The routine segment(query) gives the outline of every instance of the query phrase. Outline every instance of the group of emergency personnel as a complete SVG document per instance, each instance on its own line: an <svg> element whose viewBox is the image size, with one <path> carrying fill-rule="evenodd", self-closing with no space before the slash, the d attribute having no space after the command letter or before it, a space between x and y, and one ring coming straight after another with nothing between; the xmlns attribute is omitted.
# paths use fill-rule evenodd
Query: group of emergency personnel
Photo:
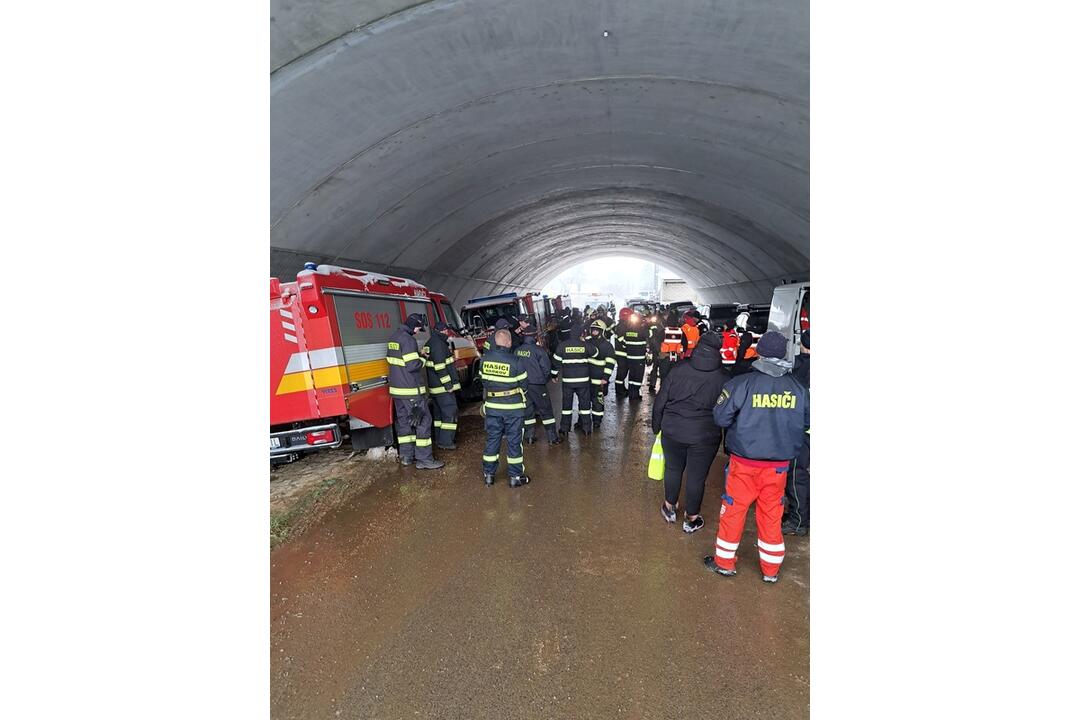
<svg viewBox="0 0 1080 720"><path fill-rule="evenodd" d="M653 408L653 431L663 435L665 454L672 457L665 476L664 520L674 523L684 468L687 472L688 511L682 529L692 533L704 525L698 512L706 474L722 442L729 459L714 555L704 559L708 570L723 575L735 575L735 556L749 504L757 503L758 547L764 581L775 583L784 552L783 534L806 535L809 525L809 330L804 328L799 363L786 362L787 338L772 330L755 339L742 313L731 326L712 331L695 310L679 315L674 309L646 327L639 315L624 307L615 326L603 310L585 316L578 310L560 312L555 330L558 341L551 352L537 344L538 330L526 316L498 320L480 362L486 441L481 464L485 485L493 486L504 441L510 487L520 487L530 482L524 466L523 443L534 444L538 424L543 427L549 444L557 446L570 431L576 400L578 416L576 428L589 437L603 420L605 399L613 376L617 398L640 400L647 358L651 355L650 394L658 378L661 392ZM387 362L401 464L437 470L445 464L434 458L432 430L436 447L453 451L458 423L456 392L461 387L448 338L450 328L440 321L421 351L414 336L426 327L426 317L413 313L388 339ZM547 389L551 380L561 380L561 416L557 419Z"/></svg>

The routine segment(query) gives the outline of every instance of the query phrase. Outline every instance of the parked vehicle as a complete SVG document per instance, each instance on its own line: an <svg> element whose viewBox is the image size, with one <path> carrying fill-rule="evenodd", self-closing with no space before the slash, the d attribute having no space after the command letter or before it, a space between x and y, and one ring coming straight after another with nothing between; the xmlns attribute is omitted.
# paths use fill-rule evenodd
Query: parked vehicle
<svg viewBox="0 0 1080 720"><path fill-rule="evenodd" d="M516 318L524 313L537 328L543 328L550 316L549 307L561 310L563 297L549 298L538 293L508 293L500 295L472 298L462 307L461 312L469 334L478 347L483 347L497 320L503 317L511 321L511 327L516 327ZM541 334L538 338L538 344L547 345Z"/></svg>
<svg viewBox="0 0 1080 720"><path fill-rule="evenodd" d="M810 282L804 282L778 286L774 289L767 322L767 329L775 330L784 334L789 340L788 359L793 361L799 350L801 342L801 333L810 328Z"/></svg>
<svg viewBox="0 0 1080 720"><path fill-rule="evenodd" d="M735 320L742 306L736 303L724 303L720 304L701 305L697 308L712 330L718 331L723 326L730 328L734 327Z"/></svg>
<svg viewBox="0 0 1080 720"><path fill-rule="evenodd" d="M686 311L694 309L694 303L689 300L683 300L679 301L675 301L667 304L668 310L674 309L680 318Z"/></svg>
<svg viewBox="0 0 1080 720"><path fill-rule="evenodd" d="M626 306L636 313L642 318L648 321L652 320L656 314L660 305L658 302L649 300L645 298L631 298L626 301Z"/></svg>
<svg viewBox="0 0 1080 720"><path fill-rule="evenodd" d="M461 324L444 296L408 279L329 265L306 264L293 283L270 277L270 455L272 461L292 461L304 452L341 445L347 435L354 450L392 446L394 442L392 404L388 389L387 341L391 333L414 311L427 316L430 328L416 337L422 348L434 323L442 321L455 328ZM450 341L463 389L476 387L479 373L479 355L473 341L452 330Z"/></svg>

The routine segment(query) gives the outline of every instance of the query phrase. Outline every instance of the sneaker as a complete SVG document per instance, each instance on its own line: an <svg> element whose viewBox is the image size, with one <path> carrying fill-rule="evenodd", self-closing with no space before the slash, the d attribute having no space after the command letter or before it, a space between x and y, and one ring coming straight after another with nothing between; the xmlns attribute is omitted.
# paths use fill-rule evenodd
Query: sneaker
<svg viewBox="0 0 1080 720"><path fill-rule="evenodd" d="M778 582L778 575L764 575L763 573L762 580L767 583L774 583Z"/></svg>
<svg viewBox="0 0 1080 720"><path fill-rule="evenodd" d="M439 444L436 446L440 449L447 450L456 450L457 448L456 444L452 444L446 445Z"/></svg>
<svg viewBox="0 0 1080 720"><path fill-rule="evenodd" d="M400 462L402 466L410 466L414 464L414 459L410 457L401 457Z"/></svg>
<svg viewBox="0 0 1080 720"><path fill-rule="evenodd" d="M791 523L784 523L781 529L783 535L804 536L808 535L808 527L799 527Z"/></svg>
<svg viewBox="0 0 1080 720"><path fill-rule="evenodd" d="M728 576L728 577L736 575L736 570L732 569L730 570L722 568L715 563L715 559L712 555L707 557L703 558L703 563L708 571L724 576Z"/></svg>
<svg viewBox="0 0 1080 720"><path fill-rule="evenodd" d="M429 460L416 460L415 466L419 469L438 469L444 467L445 463L439 460L433 459Z"/></svg>
<svg viewBox="0 0 1080 720"><path fill-rule="evenodd" d="M676 510L673 508L669 510L665 501L661 506L661 511L664 518L666 522L670 523L674 523L676 520Z"/></svg>
<svg viewBox="0 0 1080 720"><path fill-rule="evenodd" d="M486 486L493 486L495 480L494 475L484 474L484 482Z"/></svg>
<svg viewBox="0 0 1080 720"><path fill-rule="evenodd" d="M509 486L513 488L520 487L530 482L530 478L526 475L523 475L518 477L511 477L509 480Z"/></svg>
<svg viewBox="0 0 1080 720"><path fill-rule="evenodd" d="M704 526L704 522L703 517L699 515L695 519L691 520L687 519L684 516L683 529L684 533L693 533L700 529Z"/></svg>

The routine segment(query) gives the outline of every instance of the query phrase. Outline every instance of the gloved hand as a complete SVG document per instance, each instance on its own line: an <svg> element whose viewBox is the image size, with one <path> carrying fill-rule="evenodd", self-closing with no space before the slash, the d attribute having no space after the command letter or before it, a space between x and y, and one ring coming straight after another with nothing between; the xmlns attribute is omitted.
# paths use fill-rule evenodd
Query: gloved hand
<svg viewBox="0 0 1080 720"><path fill-rule="evenodd" d="M419 402L420 401L412 401L412 406L409 415L409 425L414 428L421 424L423 417L423 409Z"/></svg>

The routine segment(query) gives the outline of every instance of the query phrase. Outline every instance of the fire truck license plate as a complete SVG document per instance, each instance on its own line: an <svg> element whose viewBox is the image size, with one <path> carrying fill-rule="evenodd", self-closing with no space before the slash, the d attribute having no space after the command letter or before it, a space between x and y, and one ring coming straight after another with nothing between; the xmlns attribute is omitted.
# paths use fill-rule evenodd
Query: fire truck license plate
<svg viewBox="0 0 1080 720"><path fill-rule="evenodd" d="M281 445L280 438L271 437L270 440L270 448L275 449L280 448Z"/></svg>

